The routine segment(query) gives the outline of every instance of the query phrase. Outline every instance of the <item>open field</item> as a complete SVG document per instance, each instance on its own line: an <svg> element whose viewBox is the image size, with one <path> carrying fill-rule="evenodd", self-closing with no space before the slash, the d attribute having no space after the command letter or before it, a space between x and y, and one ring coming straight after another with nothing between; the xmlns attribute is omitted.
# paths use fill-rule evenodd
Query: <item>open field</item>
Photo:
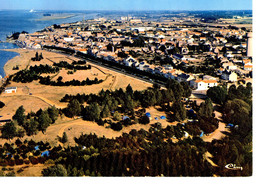
<svg viewBox="0 0 260 184"><path fill-rule="evenodd" d="M19 88L17 89L22 89L26 87L27 90L20 91L19 95L29 95L29 93L38 98L45 99L44 101L48 101L47 104L55 105L57 107L62 107L66 106L66 103L60 103L59 101L65 94L69 94L73 95L85 93L87 94L94 93L98 93L102 89L107 90L113 90L127 87L128 84L130 84L134 90L143 90L153 85L142 81L101 67L91 64L92 66L91 70L78 70L73 74L67 74L68 70L62 69L55 77L54 74L49 75L54 77L53 80L56 80L59 76L63 77L63 81L68 81L73 79L80 80L84 80L88 77L89 79L93 79L96 77L99 79L106 79L103 83L86 86L54 86L42 85L37 82L39 81L34 81L30 83L19 83L11 82L10 86L15 86ZM44 65L46 64L51 65L55 62L56 63L62 61L66 61L71 64L74 61L78 61L78 59L73 57L68 57L61 54L54 53L43 50L39 50L38 53L42 53L44 58L40 61L31 61L31 58L35 56L36 51L32 50L20 49L12 49L8 51L14 51L19 53L20 55L7 62L4 68L7 75L17 72L17 70L11 70L14 66L18 65L20 69L25 69L26 67L43 64ZM9 99L13 100L11 96L15 96L17 94L9 94ZM41 107L41 104L39 104L36 109ZM43 74L44 77L48 74ZM3 93L0 97L4 95Z"/></svg>
<svg viewBox="0 0 260 184"><path fill-rule="evenodd" d="M153 107L146 109L146 111L151 113L152 118L149 124L145 125L139 124L134 124L130 126L124 128L120 131L115 131L110 128L106 128L107 124L103 126L99 126L96 122L85 121L81 119L73 119L65 117L59 118L53 125L49 126L44 134L42 132L38 132L38 134L33 136L25 136L21 139L22 141L26 139L30 140L31 138L35 141L47 141L53 146L60 144L62 144L58 142L58 136L61 137L65 131L68 137L68 143L65 144L75 145L74 137L78 137L82 134L94 133L98 136L102 137L104 136L108 138L113 138L118 137L122 135L122 133L129 133L133 129L139 130L142 129L149 131L150 125L159 122L161 123L163 128L167 127L167 125L176 125L177 122L170 123L165 119L160 119L159 116L166 116L164 112L158 110ZM4 144L5 140L0 138L0 144ZM15 138L10 141L15 143L16 138ZM158 120L153 119L158 116Z"/></svg>
<svg viewBox="0 0 260 184"><path fill-rule="evenodd" d="M35 177L42 176L41 171L46 168L53 165L49 164L35 164L37 165L29 164L27 165L25 164L21 165L9 166L4 167L9 170L9 171L6 172L11 172L11 170L15 172L15 176L21 177L22 176L26 176ZM20 172L16 172L19 171L21 169L24 171ZM0 169L4 168L1 166L0 165Z"/></svg>

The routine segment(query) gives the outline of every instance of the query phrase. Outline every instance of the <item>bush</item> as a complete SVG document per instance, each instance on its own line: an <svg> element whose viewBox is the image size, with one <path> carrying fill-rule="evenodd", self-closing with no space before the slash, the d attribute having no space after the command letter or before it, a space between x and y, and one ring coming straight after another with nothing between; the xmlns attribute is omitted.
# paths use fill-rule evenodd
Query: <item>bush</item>
<svg viewBox="0 0 260 184"><path fill-rule="evenodd" d="M143 116L139 119L139 123L142 124L144 124L145 125L150 123L150 120L148 116L145 115Z"/></svg>
<svg viewBox="0 0 260 184"><path fill-rule="evenodd" d="M111 129L116 130L114 131L118 131L122 130L123 127L121 122L117 122L119 123L112 123L111 125Z"/></svg>

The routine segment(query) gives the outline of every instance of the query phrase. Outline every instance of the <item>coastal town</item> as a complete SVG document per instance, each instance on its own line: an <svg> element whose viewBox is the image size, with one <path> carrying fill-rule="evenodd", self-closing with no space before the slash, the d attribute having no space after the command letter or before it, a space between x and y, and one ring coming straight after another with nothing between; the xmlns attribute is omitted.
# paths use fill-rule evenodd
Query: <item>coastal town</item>
<svg viewBox="0 0 260 184"><path fill-rule="evenodd" d="M216 12L218 19L211 15L212 12L176 12L172 13L162 12L115 13L99 14L95 19L84 19L71 23L55 24L33 33L24 31L8 37L8 41L16 44L21 48L6 50L20 54L4 64L6 76L1 79L0 98L0 176L23 176L248 176L252 175L252 90L253 80L252 15L247 12L231 12L235 15Z"/></svg>
<svg viewBox="0 0 260 184"><path fill-rule="evenodd" d="M210 87L225 83L233 84L239 82L252 82L252 71L253 67L252 60L252 28L230 26L229 24L221 24L213 26L207 26L200 24L200 20L192 16L178 18L166 19L159 22L128 16L126 17L121 17L117 20L102 18L91 20L87 20L70 24L65 24L48 27L42 31L30 34L20 34L18 41L23 47L31 49L41 49L45 46L52 46L72 49L76 51L109 61L112 61L126 66L135 68L141 71L146 71L160 75L166 78L174 79L180 82L185 81L195 90L206 90ZM207 69L202 70L202 66ZM223 23L223 20L218 21Z"/></svg>

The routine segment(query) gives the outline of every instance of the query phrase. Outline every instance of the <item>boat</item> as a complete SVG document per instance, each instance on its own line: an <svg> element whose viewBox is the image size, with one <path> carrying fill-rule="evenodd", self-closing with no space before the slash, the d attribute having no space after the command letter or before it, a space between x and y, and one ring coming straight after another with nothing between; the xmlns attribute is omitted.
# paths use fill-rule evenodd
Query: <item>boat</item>
<svg viewBox="0 0 260 184"><path fill-rule="evenodd" d="M235 165L237 164L233 164L232 163L228 164L224 167L231 170L241 170L242 172L243 168L244 167L239 167Z"/></svg>
<svg viewBox="0 0 260 184"><path fill-rule="evenodd" d="M32 13L35 12L34 9L32 9L28 12Z"/></svg>

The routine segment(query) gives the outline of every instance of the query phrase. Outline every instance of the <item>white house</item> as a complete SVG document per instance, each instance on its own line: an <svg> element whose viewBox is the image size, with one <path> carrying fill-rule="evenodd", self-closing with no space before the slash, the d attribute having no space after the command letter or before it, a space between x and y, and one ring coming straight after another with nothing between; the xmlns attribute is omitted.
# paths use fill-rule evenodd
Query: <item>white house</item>
<svg viewBox="0 0 260 184"><path fill-rule="evenodd" d="M218 84L216 80L194 80L190 81L190 86L195 89L198 90L207 90L211 87L217 86Z"/></svg>
<svg viewBox="0 0 260 184"><path fill-rule="evenodd" d="M231 71L225 70L226 71L222 72L221 77L222 79L227 80L232 82L236 82L237 80L237 74L236 73Z"/></svg>
<svg viewBox="0 0 260 184"><path fill-rule="evenodd" d="M123 61L124 65L129 66L129 67L132 66L133 63L137 61L133 58L131 57L129 57Z"/></svg>
<svg viewBox="0 0 260 184"><path fill-rule="evenodd" d="M5 93L16 93L17 89L17 87L9 87L5 88Z"/></svg>

